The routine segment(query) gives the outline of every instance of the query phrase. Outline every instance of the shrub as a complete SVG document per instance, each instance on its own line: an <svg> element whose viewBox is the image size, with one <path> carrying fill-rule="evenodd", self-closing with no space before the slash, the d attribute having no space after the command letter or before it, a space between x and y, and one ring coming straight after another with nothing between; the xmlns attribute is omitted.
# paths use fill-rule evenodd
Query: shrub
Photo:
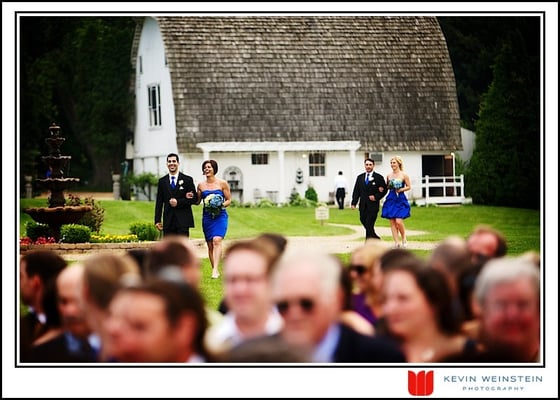
<svg viewBox="0 0 560 400"><path fill-rule="evenodd" d="M313 202L317 202L318 200L318 196L316 191L310 184L305 192L305 198Z"/></svg>
<svg viewBox="0 0 560 400"><path fill-rule="evenodd" d="M135 222L130 225L129 229L130 233L136 235L139 241L154 241L158 239L160 235L160 231L154 225L150 223L140 222Z"/></svg>
<svg viewBox="0 0 560 400"><path fill-rule="evenodd" d="M299 207L310 207L314 206L317 202L310 200L311 199L301 197L297 191L293 190L291 194L289 204L290 206Z"/></svg>
<svg viewBox="0 0 560 400"><path fill-rule="evenodd" d="M86 213L77 223L78 224L88 226L92 232L99 233L104 220L104 210L99 204L95 203L95 201L92 196L87 197L82 201L79 195L69 194L65 205L72 206L78 206L82 205L91 206L92 210Z"/></svg>
<svg viewBox="0 0 560 400"><path fill-rule="evenodd" d="M92 232L88 226L76 224L67 224L61 226L61 242L66 243L83 243L90 242Z"/></svg>
<svg viewBox="0 0 560 400"><path fill-rule="evenodd" d="M270 208L275 207L275 204L269 199L262 198L257 204L257 207L260 208Z"/></svg>
<svg viewBox="0 0 560 400"><path fill-rule="evenodd" d="M232 199L230 203L230 207L241 207L241 204L239 200Z"/></svg>
<svg viewBox="0 0 560 400"><path fill-rule="evenodd" d="M34 221L31 221L26 223L26 235L31 241L36 242L40 237L47 238L54 236L51 229L48 225L38 223Z"/></svg>
<svg viewBox="0 0 560 400"><path fill-rule="evenodd" d="M153 187L157 186L159 179L155 174L146 172L138 175L131 174L126 177L125 182L134 188L136 193L143 193L146 198L151 202L152 191Z"/></svg>
<svg viewBox="0 0 560 400"><path fill-rule="evenodd" d="M297 191L295 187L294 187L291 192L289 200L289 204L292 205L295 203L300 201L301 199L301 197Z"/></svg>

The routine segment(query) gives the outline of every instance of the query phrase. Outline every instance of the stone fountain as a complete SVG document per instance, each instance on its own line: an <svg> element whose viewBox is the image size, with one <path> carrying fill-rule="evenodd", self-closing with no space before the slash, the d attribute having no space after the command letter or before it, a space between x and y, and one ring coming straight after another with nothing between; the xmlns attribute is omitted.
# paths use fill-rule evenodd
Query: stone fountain
<svg viewBox="0 0 560 400"><path fill-rule="evenodd" d="M92 206L66 206L65 203L64 191L75 184L79 182L79 178L64 178L64 169L68 164L72 156L61 156L60 147L66 139L60 136L60 127L54 123L49 127L50 135L45 140L49 148L49 154L41 158L47 165L49 169L48 177L44 179L36 179L40 185L49 190L50 194L48 198L48 207L25 208L23 211L31 216L31 218L37 222L49 225L57 242L60 240L60 230L62 225L75 223L79 221L85 213L92 210Z"/></svg>

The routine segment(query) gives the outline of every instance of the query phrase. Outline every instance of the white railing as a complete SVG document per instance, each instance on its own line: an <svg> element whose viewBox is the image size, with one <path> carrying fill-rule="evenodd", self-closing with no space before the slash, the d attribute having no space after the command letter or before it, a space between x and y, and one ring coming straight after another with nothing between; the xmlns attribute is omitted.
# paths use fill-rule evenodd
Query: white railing
<svg viewBox="0 0 560 400"><path fill-rule="evenodd" d="M421 185L422 195L426 204L433 203L465 203L464 186L464 175L454 176L433 176L425 175L422 179Z"/></svg>

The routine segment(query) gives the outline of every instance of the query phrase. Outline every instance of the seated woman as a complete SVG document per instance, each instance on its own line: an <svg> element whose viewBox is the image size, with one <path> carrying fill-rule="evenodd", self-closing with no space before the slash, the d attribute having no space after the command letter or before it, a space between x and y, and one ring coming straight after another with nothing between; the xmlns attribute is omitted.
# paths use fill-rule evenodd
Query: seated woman
<svg viewBox="0 0 560 400"><path fill-rule="evenodd" d="M409 262L397 266L393 266L385 272L383 289L384 297L383 311L389 335L399 342L408 362L415 363L425 363L440 362L447 360L456 355L465 355L476 351L476 343L460 331L460 320L449 317L453 314L452 307L452 295L445 276L438 270L427 266L419 259L416 264Z"/></svg>
<svg viewBox="0 0 560 400"><path fill-rule="evenodd" d="M349 271L353 286L353 291L351 301L351 308L356 312L367 320L375 327L382 312L382 305L381 292L383 280L383 272L381 269L381 258L389 249L385 242L378 239L369 239L365 244L355 249L351 254Z"/></svg>

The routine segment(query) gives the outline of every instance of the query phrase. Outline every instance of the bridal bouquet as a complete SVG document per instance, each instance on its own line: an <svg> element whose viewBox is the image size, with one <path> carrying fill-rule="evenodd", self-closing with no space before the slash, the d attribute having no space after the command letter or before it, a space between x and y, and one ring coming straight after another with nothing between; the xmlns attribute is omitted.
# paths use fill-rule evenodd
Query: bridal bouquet
<svg viewBox="0 0 560 400"><path fill-rule="evenodd" d="M204 210L211 214L212 218L214 218L219 215L223 207L224 199L220 194L210 193L204 200Z"/></svg>
<svg viewBox="0 0 560 400"><path fill-rule="evenodd" d="M401 189L404 185L402 180L394 178L389 180L388 187L390 189L396 190Z"/></svg>

